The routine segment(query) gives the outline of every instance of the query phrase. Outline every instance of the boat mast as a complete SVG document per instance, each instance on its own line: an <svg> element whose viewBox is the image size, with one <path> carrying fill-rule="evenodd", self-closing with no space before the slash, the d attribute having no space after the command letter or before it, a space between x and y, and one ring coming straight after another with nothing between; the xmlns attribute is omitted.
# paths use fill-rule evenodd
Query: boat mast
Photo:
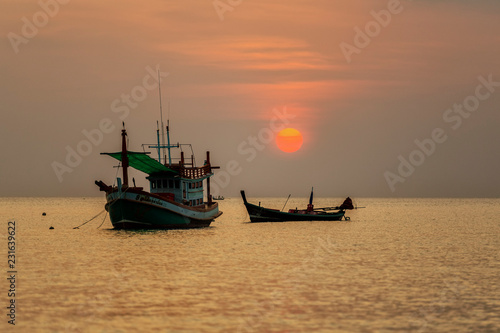
<svg viewBox="0 0 500 333"><path fill-rule="evenodd" d="M169 133L169 117L170 103L168 103L167 124L166 131L167 129L167 141L168 157L168 161L170 167L171 165L171 153L170 149L171 149Z"/></svg>
<svg viewBox="0 0 500 333"><path fill-rule="evenodd" d="M161 148L163 148L165 144L164 143L164 129L163 116L162 109L161 90L161 83L160 76L160 72L158 69L158 76L159 90L159 94L160 112L160 121L162 130L161 133L161 147L159 149L161 153ZM159 144L158 146L160 146ZM161 161L160 162L161 164Z"/></svg>
<svg viewBox="0 0 500 333"><path fill-rule="evenodd" d="M172 163L171 162L171 150L169 131L169 121L170 103L168 103L168 107L167 124L166 128L167 134L166 132L167 138L167 144L165 147L165 127L163 121L162 103L161 96L161 88L160 73L158 69L159 96L160 104L160 118L162 131L161 133L161 148L166 148L167 148L168 152L168 163L169 167ZM160 146L159 133L158 136L158 147L160 147ZM160 153L161 152L160 148L158 148ZM165 157L165 164L166 162L166 155ZM161 164L161 160L159 159L159 160Z"/></svg>
<svg viewBox="0 0 500 333"><path fill-rule="evenodd" d="M210 177L208 177L206 181L207 185L207 199L208 205L211 205L212 203L212 196L210 190L211 190L210 185ZM208 166L208 170L209 174L211 172L210 153L208 150L206 153L206 165Z"/></svg>
<svg viewBox="0 0 500 333"><path fill-rule="evenodd" d="M160 164L161 162L161 149L160 142L159 125L157 120L157 142L158 156L158 160Z"/></svg>
<svg viewBox="0 0 500 333"><path fill-rule="evenodd" d="M310 196L309 200L309 204L307 206L307 211L309 212L313 210L314 209L313 200L313 187L312 187Z"/></svg>
<svg viewBox="0 0 500 333"><path fill-rule="evenodd" d="M121 135L122 137L122 147L121 158L122 162L124 186L128 188L128 170L129 162L127 153L126 138L127 135L124 123L123 122L123 127Z"/></svg>

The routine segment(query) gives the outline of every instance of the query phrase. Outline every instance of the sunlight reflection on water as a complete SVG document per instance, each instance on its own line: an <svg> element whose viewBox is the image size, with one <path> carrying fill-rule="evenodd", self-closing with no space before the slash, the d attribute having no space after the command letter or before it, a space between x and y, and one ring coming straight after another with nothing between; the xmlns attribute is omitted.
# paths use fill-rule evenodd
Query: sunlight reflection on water
<svg viewBox="0 0 500 333"><path fill-rule="evenodd" d="M208 228L191 230L153 231L113 231L108 219L100 230L101 217L78 229L72 229L103 210L103 198L2 198L0 202L4 224L13 217L17 222L19 283L17 327L23 331L108 332L132 331L203 332L266 332L397 331L432 332L500 330L499 255L500 251L500 199L358 199L358 203L368 208L350 212L351 222L326 222L250 223L240 199L230 198L220 202L223 215ZM281 208L286 198L248 198L253 202L261 201L264 206ZM316 206L333 206L343 199L317 199ZM290 200L286 207L304 207L308 198ZM0 287L7 291L5 280Z"/></svg>

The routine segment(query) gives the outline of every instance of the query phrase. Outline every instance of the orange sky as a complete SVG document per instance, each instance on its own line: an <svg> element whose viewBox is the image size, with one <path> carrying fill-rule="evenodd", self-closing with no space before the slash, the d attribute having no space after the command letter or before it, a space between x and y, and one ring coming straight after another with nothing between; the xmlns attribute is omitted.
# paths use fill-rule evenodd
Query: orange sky
<svg viewBox="0 0 500 333"><path fill-rule="evenodd" d="M2 117L0 139L8 157L0 162L3 195L100 195L94 190L93 178L111 179L114 175L113 163L100 156L98 152L118 149L118 130L110 133L60 182L52 167L53 161L64 162L67 146L76 147L84 138L82 131L96 128L102 119L108 118L119 128L121 121L111 106L114 100L140 86L147 69L158 66L170 75L162 82L163 101L170 104L170 114L175 140L192 142L200 154L208 148L222 167L231 160L237 161L244 171L232 178L221 194L234 195L243 187L278 197L295 190L298 196L312 186L323 196L498 196L500 157L498 153L500 90L487 99L459 130L450 130L442 119L444 111L474 93L479 77L491 75L499 81L500 3L496 1L401 1L387 24L348 60L340 47L344 43L355 46L356 26L364 32L367 25L374 24L374 13L388 12L395 1L266 1L260 0L244 1L219 15L212 1L120 1L47 1L44 9L38 1L2 2L0 14L0 28L3 33L1 73ZM274 110L284 108L295 117L287 126L299 129L304 135L304 144L299 152L285 155L271 142L250 163L238 150L238 145L268 126ZM397 171L399 155L408 157L415 148L414 140L426 138L437 127L445 128L450 138L393 192L383 174ZM150 89L125 120L135 146L154 139L158 109L158 90ZM288 190L279 191L292 179L301 179ZM259 175L279 173L273 182ZM29 30L28 24L34 24L37 31ZM471 172L479 178L470 182ZM316 170L310 175L311 160ZM290 164L287 173L278 172Z"/></svg>

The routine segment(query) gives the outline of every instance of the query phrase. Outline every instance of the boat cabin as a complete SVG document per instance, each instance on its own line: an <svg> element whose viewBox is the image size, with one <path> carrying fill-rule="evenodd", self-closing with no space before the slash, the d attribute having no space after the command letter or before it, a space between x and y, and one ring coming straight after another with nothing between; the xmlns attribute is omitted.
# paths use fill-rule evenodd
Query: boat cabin
<svg viewBox="0 0 500 333"><path fill-rule="evenodd" d="M184 178L180 176L174 176L167 174L154 174L147 177L150 183L150 193L156 194L171 200L191 206L198 206L204 204L204 186L203 181L212 174L206 174L202 177L198 178Z"/></svg>

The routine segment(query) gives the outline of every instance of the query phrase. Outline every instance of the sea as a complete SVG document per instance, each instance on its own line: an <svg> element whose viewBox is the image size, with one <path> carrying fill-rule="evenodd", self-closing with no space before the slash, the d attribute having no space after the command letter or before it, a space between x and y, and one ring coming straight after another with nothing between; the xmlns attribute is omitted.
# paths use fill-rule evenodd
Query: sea
<svg viewBox="0 0 500 333"><path fill-rule="evenodd" d="M151 231L114 231L104 208L104 198L67 198L0 198L2 278L0 285L0 332L430 332L500 332L500 199L412 198L356 198L355 203L361 208L347 212L348 221L312 222L251 223L240 198L227 198L219 203L223 215L208 228L188 230ZM249 198L249 201L281 210L287 198ZM339 205L345 198L315 198L315 207ZM285 209L306 206L309 198L290 198Z"/></svg>

